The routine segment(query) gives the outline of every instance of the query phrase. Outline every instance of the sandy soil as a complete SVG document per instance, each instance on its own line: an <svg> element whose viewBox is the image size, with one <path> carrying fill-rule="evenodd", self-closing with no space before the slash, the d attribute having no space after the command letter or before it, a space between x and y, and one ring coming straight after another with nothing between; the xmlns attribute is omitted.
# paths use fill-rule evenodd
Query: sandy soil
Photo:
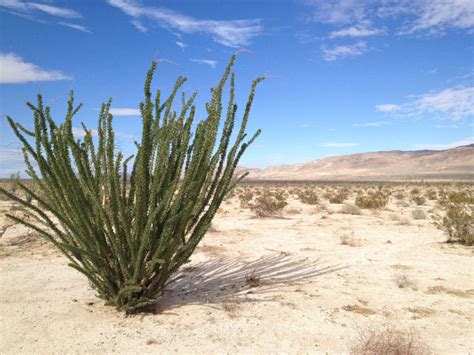
<svg viewBox="0 0 474 355"><path fill-rule="evenodd" d="M435 353L468 353L474 351L474 248L444 243L446 237L428 220L413 220L411 210L422 209L429 215L436 201L429 201L423 206L407 205L403 207L393 198L384 210L377 212L363 210L362 215L340 214L341 205L323 202L318 206L306 205L292 198L280 218L254 218L250 210L241 208L237 197L224 203L211 229L191 261L175 279L153 313L125 316L99 301L82 275L68 267L64 257L19 225L9 225L3 213L13 207L8 201L0 201L0 225L4 232L0 242L0 353L173 353L286 353L347 352L361 330L391 324L416 331Z"/></svg>

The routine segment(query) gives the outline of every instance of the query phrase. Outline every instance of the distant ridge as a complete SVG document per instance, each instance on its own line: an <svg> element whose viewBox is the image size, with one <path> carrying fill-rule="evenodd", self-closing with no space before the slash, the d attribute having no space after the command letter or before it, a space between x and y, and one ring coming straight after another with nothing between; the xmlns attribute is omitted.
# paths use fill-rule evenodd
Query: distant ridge
<svg viewBox="0 0 474 355"><path fill-rule="evenodd" d="M249 169L241 168L238 170L246 170L250 173L247 180L345 180L353 181L374 180L474 180L474 144L444 150L393 151L371 152L329 157L300 164L272 166L262 169Z"/></svg>

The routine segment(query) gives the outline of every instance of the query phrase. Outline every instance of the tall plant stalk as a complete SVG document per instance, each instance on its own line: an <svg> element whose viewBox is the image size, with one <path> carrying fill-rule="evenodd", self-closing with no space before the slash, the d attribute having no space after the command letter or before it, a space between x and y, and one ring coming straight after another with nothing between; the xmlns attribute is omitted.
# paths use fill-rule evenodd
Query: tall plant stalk
<svg viewBox="0 0 474 355"><path fill-rule="evenodd" d="M186 100L183 92L181 111L173 111L174 99L186 79L179 76L169 97L162 102L159 90L152 99L151 84L157 63L153 62L147 75L144 87L144 101L140 103L142 122L142 142L136 142L136 155L125 159L122 153L117 151L110 100L100 110L97 132L89 130L83 125L85 137L76 141L73 130L73 118L82 105L75 106L71 91L65 121L59 125L52 119L49 107L44 107L42 97L38 96L37 105L28 103L34 114L34 130L30 131L9 117L8 122L21 142L28 175L34 180L37 191L20 182L18 186L26 196L31 196L30 202L1 188L2 193L24 206L24 216L7 215L12 219L34 230L53 244L69 259L69 265L85 275L100 297L109 304L127 312L134 312L154 302L162 295L167 282L183 263L187 262L206 232L224 197L241 177L233 179L234 171L247 148L260 133L260 129L247 140L246 128L257 84L262 81L262 77L253 81L239 130L234 132L237 108L234 99L235 79L231 70L237 55L233 55L218 85L211 90L211 99L206 105L207 117L193 129L195 92ZM223 90L230 77L229 101L223 116Z"/></svg>

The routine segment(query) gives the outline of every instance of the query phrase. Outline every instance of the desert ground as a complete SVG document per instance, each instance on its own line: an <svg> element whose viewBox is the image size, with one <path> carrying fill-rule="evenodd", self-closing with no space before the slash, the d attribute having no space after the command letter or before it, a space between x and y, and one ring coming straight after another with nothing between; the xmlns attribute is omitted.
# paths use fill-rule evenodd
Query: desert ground
<svg viewBox="0 0 474 355"><path fill-rule="evenodd" d="M364 184L265 185L257 184L239 185L230 197L224 201L210 229L190 261L170 283L164 297L148 312L135 315L126 315L104 305L82 275L68 266L66 258L31 231L7 219L5 212L19 210L12 202L3 198L0 203L0 352L6 354L37 353L347 353L372 330L402 329L427 346L427 351L437 354L465 354L474 352L474 247L446 242L447 236L432 223L443 214L436 198L427 198L419 205L413 201L414 190L426 197L429 191L449 188L472 191L472 185L406 184L386 185L390 193L388 205L378 209L360 209L353 206L357 194L378 187ZM278 191L287 204L280 212L270 216L258 217L251 204L265 189ZM298 190L312 189L318 197L314 204L304 203L298 198ZM347 193L342 203L330 203L325 196L343 188Z"/></svg>

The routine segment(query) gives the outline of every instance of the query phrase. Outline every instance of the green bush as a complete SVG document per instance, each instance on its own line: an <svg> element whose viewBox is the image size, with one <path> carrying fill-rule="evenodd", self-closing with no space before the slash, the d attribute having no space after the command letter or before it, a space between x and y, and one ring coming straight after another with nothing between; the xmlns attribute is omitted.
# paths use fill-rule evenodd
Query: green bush
<svg viewBox="0 0 474 355"><path fill-rule="evenodd" d="M445 209L446 213L444 217L434 216L434 223L438 228L446 233L448 237L448 242L459 242L469 246L474 245L474 209L473 205L458 203L448 202L443 205Z"/></svg>
<svg viewBox="0 0 474 355"><path fill-rule="evenodd" d="M260 132L256 132L246 143L245 131L256 86L263 78L254 79L239 130L233 135L237 106L234 102L234 74L230 72L237 56L233 55L217 86L211 92L211 98L206 107L207 117L193 129L195 93L186 100L183 93L181 110L174 112L173 107L174 98L186 79L179 77L169 98L162 102L159 91L153 100L150 87L156 64L152 64L145 81L145 99L140 105L142 120L142 136L135 157L125 159L117 149L110 111L111 101L102 106L98 121L97 138L83 125L85 135L82 141L76 140L73 134L73 117L82 106L75 107L71 92L65 122L57 125L39 95L37 106L27 104L34 111L34 130L30 131L7 117L11 127L23 144L27 172L35 181L43 196L37 194L22 183L17 184L23 192L32 196L33 203L26 201L2 188L1 192L23 205L27 211L24 217L8 216L33 229L57 247L69 260L71 266L86 276L101 298L118 309L132 313L154 302L162 295L167 281L190 257L210 226L212 220L225 196L239 179L233 180L234 171L241 157ZM221 119L223 107L222 93L230 76L230 95L224 121ZM58 220L59 225L53 222L52 215ZM132 166L131 171L127 168L130 161ZM33 167L37 164L39 172Z"/></svg>
<svg viewBox="0 0 474 355"><path fill-rule="evenodd" d="M388 202L388 197L383 193L379 191L376 192L365 196L358 196L355 201L356 206L357 206L364 209L378 209L382 208L386 206Z"/></svg>

